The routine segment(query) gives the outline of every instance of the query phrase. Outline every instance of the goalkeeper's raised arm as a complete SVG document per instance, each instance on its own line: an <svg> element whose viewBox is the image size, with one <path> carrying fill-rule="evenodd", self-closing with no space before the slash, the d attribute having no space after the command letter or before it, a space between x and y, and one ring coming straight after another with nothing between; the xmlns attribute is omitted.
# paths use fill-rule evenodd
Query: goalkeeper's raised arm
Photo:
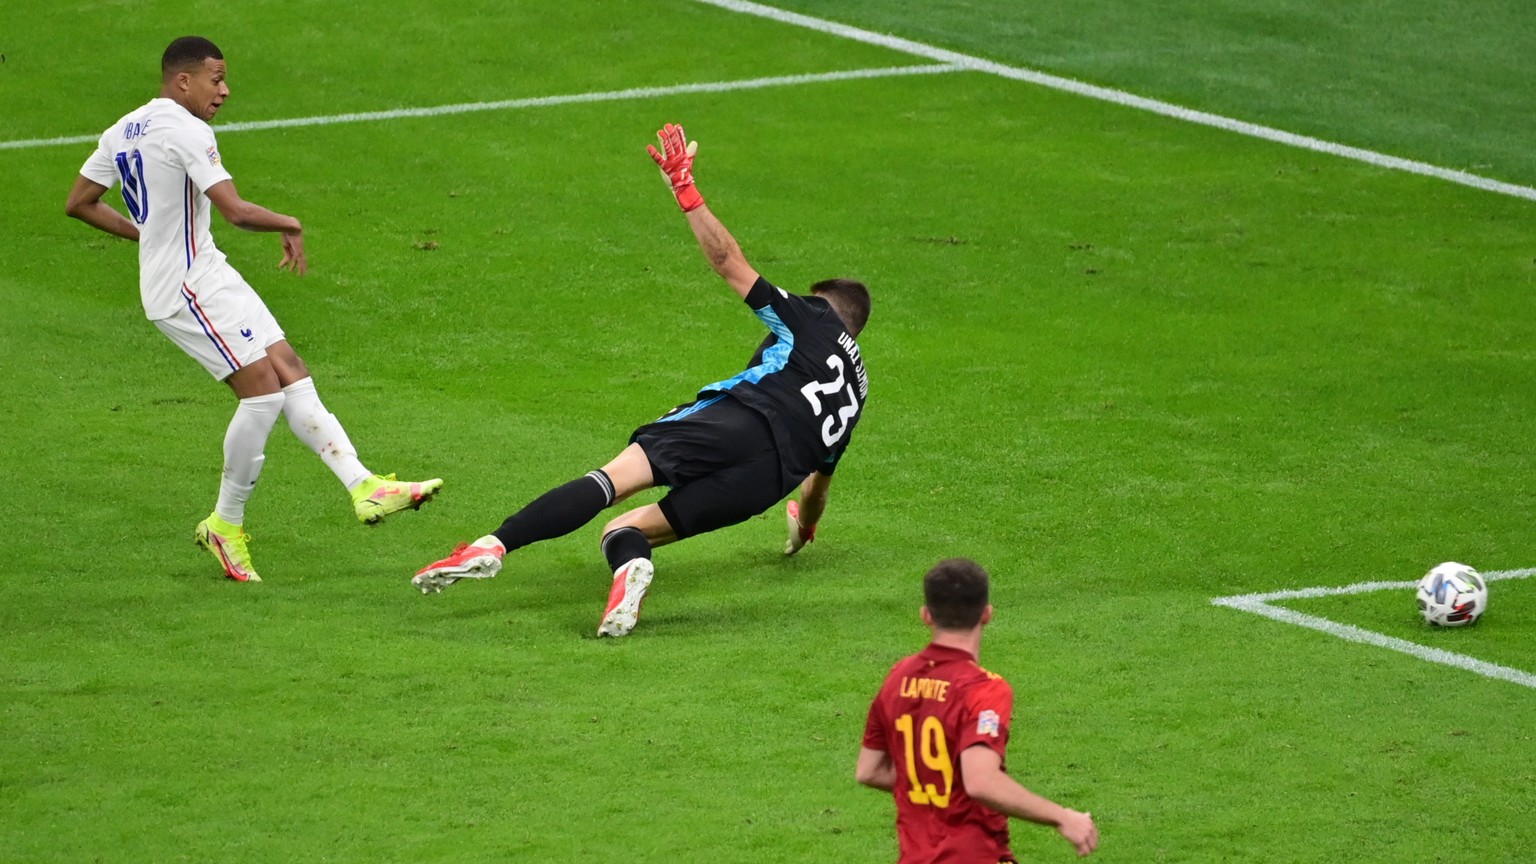
<svg viewBox="0 0 1536 864"><path fill-rule="evenodd" d="M738 244L725 227L706 205L693 177L692 164L698 149L698 141L689 142L681 125L667 124L658 133L660 149L653 145L647 147L650 155L665 176L701 247L711 265L739 296L746 297L759 275L745 259Z"/></svg>

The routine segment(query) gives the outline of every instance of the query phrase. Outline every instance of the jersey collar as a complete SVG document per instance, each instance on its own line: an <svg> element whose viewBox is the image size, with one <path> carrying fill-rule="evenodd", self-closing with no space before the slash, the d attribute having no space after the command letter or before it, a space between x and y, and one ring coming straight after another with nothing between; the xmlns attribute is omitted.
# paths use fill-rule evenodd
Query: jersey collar
<svg viewBox="0 0 1536 864"><path fill-rule="evenodd" d="M930 642L920 653L923 658L936 661L951 660L967 660L975 663L978 659L968 651L960 648Z"/></svg>

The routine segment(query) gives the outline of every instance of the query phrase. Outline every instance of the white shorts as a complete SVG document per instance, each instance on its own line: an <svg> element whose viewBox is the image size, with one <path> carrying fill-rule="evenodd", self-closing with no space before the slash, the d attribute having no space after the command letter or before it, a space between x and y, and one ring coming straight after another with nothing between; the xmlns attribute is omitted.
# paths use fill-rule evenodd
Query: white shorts
<svg viewBox="0 0 1536 864"><path fill-rule="evenodd" d="M231 268L225 268L220 272L199 280L196 290L184 284L180 291L182 306L172 317L153 321L157 328L186 353L195 359L217 380L221 381L240 369L265 357L267 347L285 338L285 334L257 293Z"/></svg>

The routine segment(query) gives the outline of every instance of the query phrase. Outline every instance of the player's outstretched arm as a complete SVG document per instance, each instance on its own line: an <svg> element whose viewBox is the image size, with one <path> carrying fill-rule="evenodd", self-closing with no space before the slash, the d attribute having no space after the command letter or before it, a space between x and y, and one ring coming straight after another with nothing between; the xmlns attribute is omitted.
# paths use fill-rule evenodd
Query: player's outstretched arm
<svg viewBox="0 0 1536 864"><path fill-rule="evenodd" d="M817 526L826 508L832 476L814 472L805 478L800 487L800 497L798 501L792 500L786 503L786 520L788 535L785 551L785 555L794 555L802 548L814 540Z"/></svg>
<svg viewBox="0 0 1536 864"><path fill-rule="evenodd" d="M742 299L746 297L760 275L747 262L735 240L707 206L702 205L698 208L687 213L689 224L712 267Z"/></svg>
<svg viewBox="0 0 1536 864"><path fill-rule="evenodd" d="M889 792L895 788L896 770L893 761L888 752L861 747L856 766L855 779L863 785Z"/></svg>
<svg viewBox="0 0 1536 864"><path fill-rule="evenodd" d="M697 141L688 142L682 126L668 123L657 134L661 148L651 145L646 149L666 178L704 253L713 268L744 299L758 278L758 273L749 265L735 239L707 206L697 188L692 173L692 163L698 148Z"/></svg>
<svg viewBox="0 0 1536 864"><path fill-rule="evenodd" d="M301 274L307 272L307 261L303 245L303 231L301 223L294 217L275 212L241 198L232 180L225 180L211 186L205 193L227 222L241 229L260 232L281 232L284 254L279 264L280 268L293 270Z"/></svg>
<svg viewBox="0 0 1536 864"><path fill-rule="evenodd" d="M109 188L81 176L77 176L68 197L65 209L66 215L80 220L107 233L137 242L140 237L138 227L116 210L101 200Z"/></svg>
<svg viewBox="0 0 1536 864"><path fill-rule="evenodd" d="M1000 754L986 746L974 745L963 751L960 757L962 778L966 792L973 799L992 809L1013 817L1055 827L1059 834L1073 845L1079 856L1085 856L1097 849L1098 832L1090 814L1066 808L1028 790L1002 771Z"/></svg>

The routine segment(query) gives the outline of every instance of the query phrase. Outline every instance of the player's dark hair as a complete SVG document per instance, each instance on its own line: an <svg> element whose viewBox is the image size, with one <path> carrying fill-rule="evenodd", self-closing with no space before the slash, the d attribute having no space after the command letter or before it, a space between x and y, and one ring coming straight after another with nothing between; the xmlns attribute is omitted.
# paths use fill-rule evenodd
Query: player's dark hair
<svg viewBox="0 0 1536 864"><path fill-rule="evenodd" d="M987 572L975 561L965 558L950 558L939 562L924 575L925 605L935 625L940 629L953 630L968 630L978 625L989 600L989 578Z"/></svg>
<svg viewBox="0 0 1536 864"><path fill-rule="evenodd" d="M818 282L811 286L811 294L825 299L829 302L852 336L857 337L867 322L870 312L871 304L869 291L863 283L851 279L835 278Z"/></svg>
<svg viewBox="0 0 1536 864"><path fill-rule="evenodd" d="M221 50L214 43L205 38L197 36L183 36L172 41L163 53L161 62L162 76L169 76L175 73L192 70L201 66L206 59L224 60Z"/></svg>

